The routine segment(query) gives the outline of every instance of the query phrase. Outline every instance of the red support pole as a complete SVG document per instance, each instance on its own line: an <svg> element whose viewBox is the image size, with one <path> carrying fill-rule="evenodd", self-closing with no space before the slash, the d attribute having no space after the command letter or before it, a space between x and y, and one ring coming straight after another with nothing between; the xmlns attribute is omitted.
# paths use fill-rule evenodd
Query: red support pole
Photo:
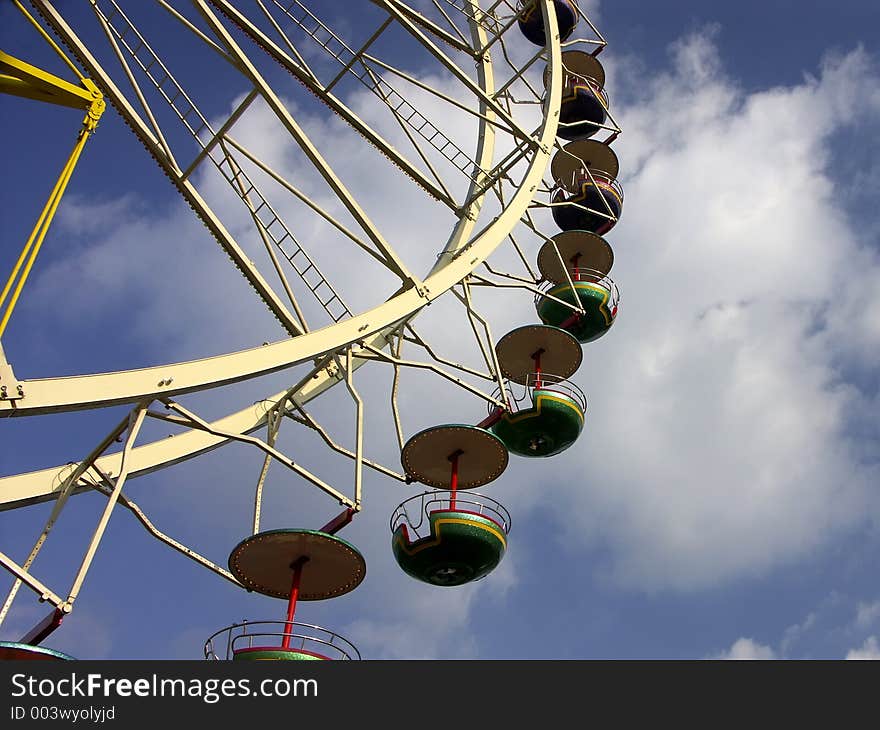
<svg viewBox="0 0 880 730"><path fill-rule="evenodd" d="M37 646L55 630L60 626L64 618L65 614L62 610L57 608L19 640L22 643Z"/></svg>
<svg viewBox="0 0 880 730"><path fill-rule="evenodd" d="M577 272L578 264L581 254L577 252L570 260L572 267L572 275L573 281L580 281L580 276Z"/></svg>
<svg viewBox="0 0 880 730"><path fill-rule="evenodd" d="M541 357L544 351L543 349L540 349L531 356L535 363L535 371L536 375L535 384L534 388L538 388L542 387L542 380Z"/></svg>
<svg viewBox="0 0 880 730"><path fill-rule="evenodd" d="M562 322L559 326L562 330L572 326L578 322L581 318L581 313L575 312L568 318Z"/></svg>
<svg viewBox="0 0 880 730"><path fill-rule="evenodd" d="M322 527L320 531L330 534L334 534L351 522L355 513L354 509L348 508Z"/></svg>
<svg viewBox="0 0 880 730"><path fill-rule="evenodd" d="M450 505L450 509L454 511L456 504L456 494L458 487L458 476L459 458L461 454L461 451L457 451L449 457L452 465L450 488L451 494Z"/></svg>
<svg viewBox="0 0 880 730"><path fill-rule="evenodd" d="M300 586L302 572L304 564L308 561L308 557L301 557L294 562L291 566L293 573L291 589L288 605L287 615L282 643L282 649L289 649L292 635L295 612Z"/></svg>
<svg viewBox="0 0 880 730"><path fill-rule="evenodd" d="M501 420L505 411L497 406L487 418L477 424L476 427L486 429L492 426Z"/></svg>

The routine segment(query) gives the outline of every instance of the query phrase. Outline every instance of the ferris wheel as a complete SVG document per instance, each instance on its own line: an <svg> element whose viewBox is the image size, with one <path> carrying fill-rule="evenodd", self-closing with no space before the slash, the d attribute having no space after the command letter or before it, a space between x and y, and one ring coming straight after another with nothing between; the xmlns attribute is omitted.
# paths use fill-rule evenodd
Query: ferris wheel
<svg viewBox="0 0 880 730"><path fill-rule="evenodd" d="M420 581L449 588L484 578L500 563L506 551L512 516L499 500L478 492L521 459L553 457L574 445L585 426L587 398L572 379L584 359L584 345L605 335L617 317L620 293L610 274L615 257L606 237L622 214L623 195L612 143L621 131L611 113L600 54L607 42L574 0L432 0L426 3L385 0L346 4L343 23L338 3L298 0L156 0L152 3L92 0L75 11L47 0L12 2L69 72L65 78L0 50L0 89L4 105L24 103L17 96L85 111L72 152L18 260L3 260L8 276L0 305L0 428L13 429L20 420L124 406L129 412L79 462L0 477L0 511L52 503L45 526L20 556L0 555L13 584L0 610L0 622L29 593L52 607L48 616L17 642L0 642L0 658L68 658L41 645L72 610L115 508L129 509L154 538L238 587L288 601L284 619L233 624L206 640L208 659L355 659L361 656L351 641L326 628L296 622L297 601L330 599L354 590L365 577L366 560L340 533L369 502L361 497L364 470L374 471L411 491L390 517L390 552L402 571ZM133 363L121 370L33 377L13 366L16 352L1 346L40 253L65 190L77 187L75 168L103 140L90 138L115 115L126 124L195 220L218 245L280 334L276 340L183 362ZM246 531L223 567L161 531L123 489L128 481L233 444L242 444L263 454ZM46 584L33 566L69 499L83 492L100 492L107 500L69 587ZM293 473L328 499L326 521L271 530L261 528L264 483L271 464ZM411 431L397 391L409 372L418 371L464 393L479 405L456 421ZM365 456L365 400L358 386L362 366L390 370L389 405L397 463L382 464ZM329 482L279 446L281 427L316 432L329 451L353 463L351 488ZM189 396L295 372L283 388L216 419L182 403ZM481 359L479 368L444 356L434 334L420 328L419 314L441 298L455 302L461 318L452 325ZM489 317L477 305L476 292L513 292L534 302L534 317L495 339ZM354 437L341 444L313 412L322 396L347 391L355 414ZM401 199L379 201L417 225L389 230L363 183L369 173L393 178ZM144 441L146 422L174 425L175 436ZM267 137L241 136L256 114ZM403 210L416 190L425 213ZM519 269L503 271L496 260L513 261Z"/></svg>

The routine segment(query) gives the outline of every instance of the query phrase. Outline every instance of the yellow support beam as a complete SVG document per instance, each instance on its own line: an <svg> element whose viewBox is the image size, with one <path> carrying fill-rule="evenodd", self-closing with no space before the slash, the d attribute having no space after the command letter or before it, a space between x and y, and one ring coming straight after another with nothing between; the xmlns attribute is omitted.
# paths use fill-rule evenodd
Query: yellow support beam
<svg viewBox="0 0 880 730"><path fill-rule="evenodd" d="M95 100L96 87L94 90L78 86L4 52L0 50L0 92L4 92L87 111Z"/></svg>
<svg viewBox="0 0 880 730"><path fill-rule="evenodd" d="M15 57L0 51L0 92L74 108L86 111L76 142L46 203L0 295L0 307L10 297L5 309L0 316L0 338L4 333L20 295L42 245L50 225L85 144L97 125L106 107L102 93L90 79L80 76L81 86L77 86Z"/></svg>

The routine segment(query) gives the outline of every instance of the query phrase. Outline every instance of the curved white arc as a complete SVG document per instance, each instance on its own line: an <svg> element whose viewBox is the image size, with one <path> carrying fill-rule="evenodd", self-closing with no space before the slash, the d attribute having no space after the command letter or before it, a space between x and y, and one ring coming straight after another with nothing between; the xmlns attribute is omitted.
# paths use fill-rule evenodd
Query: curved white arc
<svg viewBox="0 0 880 730"><path fill-rule="evenodd" d="M490 227L469 244L462 245L459 237L457 256L443 256L435 269L424 281L424 294L411 288L374 308L352 318L295 338L243 351L197 360L128 371L22 381L25 397L17 401L0 401L0 415L25 415L67 411L137 402L145 398L170 397L245 380L278 371L312 359L330 350L343 348L348 344L373 337L401 322L444 293L467 275L497 248L517 222L530 201L544 174L556 132L561 84L555 82L545 102L545 116L539 147L519 189ZM552 50L558 63L559 45L554 41Z"/></svg>
<svg viewBox="0 0 880 730"><path fill-rule="evenodd" d="M355 341L364 341L377 346L385 346L387 336L397 324L446 291L486 258L504 239L530 201L544 174L556 134L562 83L560 48L554 32L556 21L554 14L548 12L550 0L543 0L545 17L549 23L551 82L545 105L539 148L520 188L490 228L468 246L465 242L475 224L476 215L463 218L444 251L449 254L468 248L467 256L443 256L425 280L427 299L411 290L356 318L331 326L335 333L344 324L348 335L355 329L355 336L346 342L334 337L336 348ZM323 334L326 338L326 330L319 330L307 336L246 351L192 362L133 371L66 378L26 381L29 407L17 409L23 414L79 409L135 400L144 396L122 388L130 375L143 382L174 379L169 387L151 391L155 396L168 397L174 394L208 388L220 382L233 382L288 367L297 362L283 359L294 347ZM130 479L204 453L225 443L225 439L198 431L191 431L133 449L131 456ZM0 510L50 499L60 484L65 466L0 479ZM257 405L249 407L212 424L225 432L248 433L265 424L265 403L281 398L283 391ZM177 376L170 372L186 365L188 375L196 376L205 363L213 363L227 378L221 381L204 378L187 388L180 388ZM304 404L339 381L323 372L321 377L312 381L297 394L297 401ZM99 389L114 384L116 401L107 401L109 394L95 402L68 394L66 405L59 397L71 389L76 390L89 381L93 395L100 395ZM414 308L383 327L369 328L369 320L388 310L405 297L403 309ZM491 130L484 129L479 157L492 159L493 149ZM241 373L242 363L262 362L266 370ZM34 406L30 393L33 386L43 386L43 402ZM99 459L101 467L112 471L118 453ZM480 71L488 74L485 83L492 85L491 64L483 58ZM365 325L371 331L356 332ZM310 359L308 353L298 361ZM475 211L480 201L474 201Z"/></svg>
<svg viewBox="0 0 880 730"><path fill-rule="evenodd" d="M373 309L349 319L299 337L243 351L203 359L127 371L21 381L25 396L17 401L0 401L0 415L28 415L76 410L134 402L147 398L170 397L241 381L275 372L316 358L326 352L341 349L351 343L373 337L407 318L447 290L465 276L495 248L507 232L499 231L497 235L484 236L471 247L471 255L457 259L425 281L425 297L412 288Z"/></svg>

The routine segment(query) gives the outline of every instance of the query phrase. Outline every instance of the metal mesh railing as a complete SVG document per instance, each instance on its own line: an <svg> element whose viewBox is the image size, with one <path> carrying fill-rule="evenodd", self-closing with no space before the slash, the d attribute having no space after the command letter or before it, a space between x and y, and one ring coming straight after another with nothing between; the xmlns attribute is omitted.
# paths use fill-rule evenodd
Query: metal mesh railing
<svg viewBox="0 0 880 730"><path fill-rule="evenodd" d="M508 409L512 414L533 407L535 391L556 393L572 400L585 413L587 406L587 399L581 388L570 381L560 376L548 373L530 373L526 375L524 383L505 382L508 396ZM488 407L489 415L497 414L497 407L490 403ZM501 391L499 387L492 395L497 398L501 398Z"/></svg>
<svg viewBox="0 0 880 730"><path fill-rule="evenodd" d="M553 193L561 192L570 194L579 190L584 186L589 186L593 185L610 188L617 196L622 204L624 193L621 183L612 175L599 169L584 166L573 171L569 177L556 179Z"/></svg>
<svg viewBox="0 0 880 730"><path fill-rule="evenodd" d="M620 298L619 288L613 280L606 274L596 269L577 267L568 270L572 283L576 284L582 282L596 285L609 292L609 307L617 306ZM544 281L539 287L538 291L535 295L535 301L536 305L540 303L550 291L559 287L568 287L568 282Z"/></svg>
<svg viewBox="0 0 880 730"><path fill-rule="evenodd" d="M473 492L438 490L417 495L401 503L392 515L389 525L393 534L402 524L419 539L429 536L429 520L425 520L432 512L449 510L474 514L492 520L508 535L512 521L510 515L504 506L492 498Z"/></svg>
<svg viewBox="0 0 880 730"><path fill-rule="evenodd" d="M318 626L299 622L288 623L283 621L246 621L239 624L234 624L215 633L206 641L204 649L205 658L209 660L232 659L238 651L251 649L283 650L303 653L336 660L361 660L361 655L351 642L340 635ZM289 646L282 646L285 639L289 640Z"/></svg>

